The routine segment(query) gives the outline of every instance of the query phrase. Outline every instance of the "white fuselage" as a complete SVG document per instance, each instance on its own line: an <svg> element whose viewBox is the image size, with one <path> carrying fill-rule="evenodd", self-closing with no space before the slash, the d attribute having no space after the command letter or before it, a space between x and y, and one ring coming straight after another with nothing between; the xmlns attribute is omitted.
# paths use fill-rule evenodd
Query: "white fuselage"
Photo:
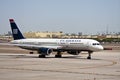
<svg viewBox="0 0 120 80"><path fill-rule="evenodd" d="M58 58L58 57L62 57L61 52L68 51L66 52L73 55L77 55L82 51L88 51L88 55L89 54L87 58L87 59L91 59L91 53L95 51L99 51L104 49L103 48L98 41L90 39L25 39L25 38L17 26L14 20L15 19L9 19L11 27L13 38L14 40L10 42L14 45L25 49L31 50L35 50L40 54L39 57L45 57L45 56L50 54L51 53L53 52L51 51L57 51L57 54L54 56Z"/></svg>
<svg viewBox="0 0 120 80"><path fill-rule="evenodd" d="M14 40L10 42L13 44L17 44L15 45L20 44L17 46L24 48L24 47L28 49L30 48L30 49L32 48L28 45L33 45L31 46L35 45L33 46L38 46L38 48L42 46L44 47L53 48L53 46L57 46L56 49L60 49L58 48L65 50L72 50L87 51L98 51L103 50L103 48L98 41L90 39L20 39L18 40ZM36 49L35 47L34 49ZM29 46L26 46L27 45Z"/></svg>

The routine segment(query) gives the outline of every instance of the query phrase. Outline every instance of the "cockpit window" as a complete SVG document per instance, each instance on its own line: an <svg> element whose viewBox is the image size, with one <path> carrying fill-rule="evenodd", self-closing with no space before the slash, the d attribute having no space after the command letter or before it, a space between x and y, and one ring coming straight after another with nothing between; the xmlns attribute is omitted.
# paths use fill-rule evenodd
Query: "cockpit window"
<svg viewBox="0 0 120 80"><path fill-rule="evenodd" d="M94 43L91 45L101 45L98 43Z"/></svg>
<svg viewBox="0 0 120 80"><path fill-rule="evenodd" d="M98 42L97 45L100 45Z"/></svg>

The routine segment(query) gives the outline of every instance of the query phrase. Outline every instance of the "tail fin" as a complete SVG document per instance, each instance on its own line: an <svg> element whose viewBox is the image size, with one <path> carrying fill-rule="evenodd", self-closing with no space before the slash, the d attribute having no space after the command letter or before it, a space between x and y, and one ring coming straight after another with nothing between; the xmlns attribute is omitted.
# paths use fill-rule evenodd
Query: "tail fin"
<svg viewBox="0 0 120 80"><path fill-rule="evenodd" d="M23 39L24 39L24 36L22 34L14 21L14 19L9 19L11 27L12 33L14 40Z"/></svg>

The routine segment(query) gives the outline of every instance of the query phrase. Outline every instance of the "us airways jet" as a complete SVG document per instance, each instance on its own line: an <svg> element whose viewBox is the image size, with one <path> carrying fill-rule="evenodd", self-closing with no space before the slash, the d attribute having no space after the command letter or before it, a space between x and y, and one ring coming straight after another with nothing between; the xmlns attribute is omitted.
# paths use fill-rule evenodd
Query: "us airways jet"
<svg viewBox="0 0 120 80"><path fill-rule="evenodd" d="M54 51L58 53L54 56L57 58L63 57L62 56L62 54L61 53L66 51L68 53L73 55L77 55L82 51L86 51L88 52L88 56L87 59L91 59L91 53L93 53L95 51L99 51L103 50L103 48L98 41L91 39L26 39L21 32L17 26L14 20L15 19L9 19L12 31L12 33L14 40L10 43L21 48L31 50L35 50L39 53L39 57L41 58L45 58L47 54L48 55L50 54Z"/></svg>

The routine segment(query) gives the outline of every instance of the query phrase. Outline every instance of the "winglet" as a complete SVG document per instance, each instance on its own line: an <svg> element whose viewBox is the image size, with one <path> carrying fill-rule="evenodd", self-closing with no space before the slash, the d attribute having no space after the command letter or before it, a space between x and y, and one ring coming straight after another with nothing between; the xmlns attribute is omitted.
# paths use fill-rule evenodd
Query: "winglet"
<svg viewBox="0 0 120 80"><path fill-rule="evenodd" d="M14 19L9 19L11 27L12 33L14 40L23 39L24 39L24 36L22 34L14 21Z"/></svg>

